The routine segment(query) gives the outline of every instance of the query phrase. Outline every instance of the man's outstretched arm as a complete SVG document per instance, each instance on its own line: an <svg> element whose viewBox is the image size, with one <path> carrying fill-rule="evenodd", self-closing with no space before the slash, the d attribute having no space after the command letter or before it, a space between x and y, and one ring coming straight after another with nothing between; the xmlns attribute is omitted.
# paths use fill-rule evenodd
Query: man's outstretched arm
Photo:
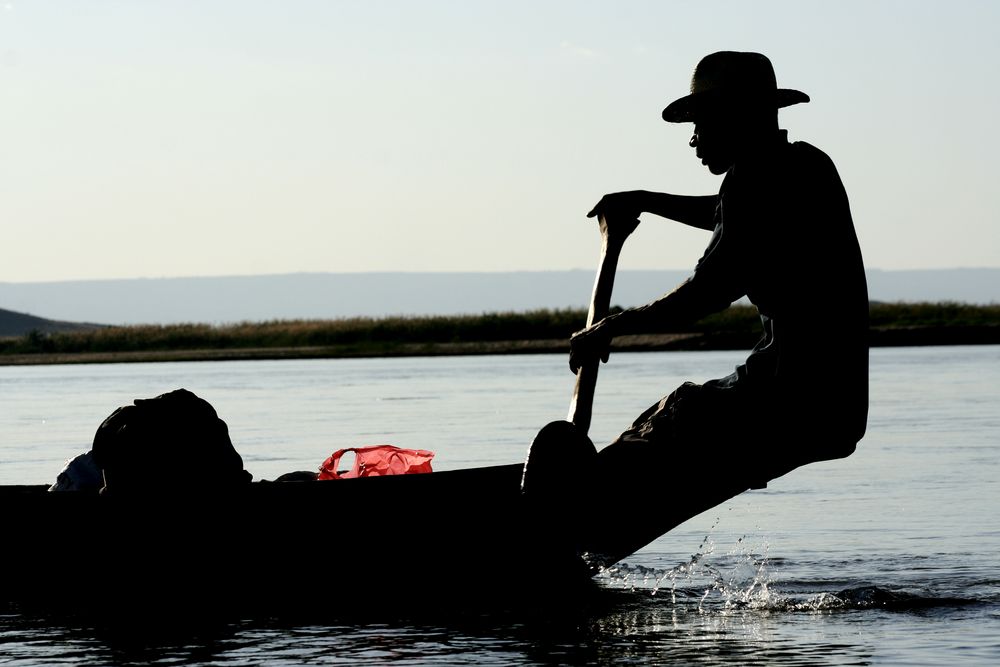
<svg viewBox="0 0 1000 667"><path fill-rule="evenodd" d="M719 199L718 195L696 196L677 195L640 190L606 194L588 214L588 218L602 215L607 219L613 221L618 219L629 220L637 219L641 213L650 213L701 229L710 230L714 229L714 215Z"/></svg>

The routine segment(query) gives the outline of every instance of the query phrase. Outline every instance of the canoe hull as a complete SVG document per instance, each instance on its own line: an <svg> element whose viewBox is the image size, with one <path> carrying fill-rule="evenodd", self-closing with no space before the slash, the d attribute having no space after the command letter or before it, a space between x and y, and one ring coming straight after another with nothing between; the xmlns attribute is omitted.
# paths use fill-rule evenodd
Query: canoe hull
<svg viewBox="0 0 1000 667"><path fill-rule="evenodd" d="M72 601L85 606L107 604L119 606L152 601L162 604L286 601L297 604L308 601L322 606L408 599L419 605L449 605L499 595L518 597L587 582L591 573L574 548L523 501L520 492L520 464L416 475L317 482L254 483L239 492L222 495L190 495L179 489L172 497L128 498L77 493L48 493L44 487L0 487L0 500L7 518L5 599Z"/></svg>

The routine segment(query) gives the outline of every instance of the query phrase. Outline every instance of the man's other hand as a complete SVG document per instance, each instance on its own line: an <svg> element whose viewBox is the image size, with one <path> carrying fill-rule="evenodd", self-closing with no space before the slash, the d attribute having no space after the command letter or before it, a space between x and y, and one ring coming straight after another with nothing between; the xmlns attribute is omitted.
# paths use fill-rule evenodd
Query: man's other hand
<svg viewBox="0 0 1000 667"><path fill-rule="evenodd" d="M637 224L640 214L646 211L646 201L648 192L639 190L606 194L601 199L591 210L587 215L588 218L603 216L611 225L622 224Z"/></svg>
<svg viewBox="0 0 1000 667"><path fill-rule="evenodd" d="M612 337L605 319L594 325L573 334L570 340L570 352L569 363L571 371L576 373L582 365L591 360L598 358L607 363Z"/></svg>

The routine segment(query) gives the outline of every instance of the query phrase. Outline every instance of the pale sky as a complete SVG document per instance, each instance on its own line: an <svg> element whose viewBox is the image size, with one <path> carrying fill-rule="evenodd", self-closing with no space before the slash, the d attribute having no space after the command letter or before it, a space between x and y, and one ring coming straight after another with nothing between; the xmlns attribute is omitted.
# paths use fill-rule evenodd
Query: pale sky
<svg viewBox="0 0 1000 667"><path fill-rule="evenodd" d="M847 187L867 266L882 269L1000 267L996 155L1000 154L1000 1L906 0L708 2L471 1L203 1L0 0L0 282L302 272L555 270L596 267L599 235L586 213L603 192L640 188L688 194L716 193L719 185L687 148L691 127L661 121L662 106L685 93L699 57L717 50L757 50L772 58L780 86L804 90L813 101L780 112L791 139L809 141L832 156ZM623 253L621 269L685 269L695 265L708 234L648 216Z"/></svg>

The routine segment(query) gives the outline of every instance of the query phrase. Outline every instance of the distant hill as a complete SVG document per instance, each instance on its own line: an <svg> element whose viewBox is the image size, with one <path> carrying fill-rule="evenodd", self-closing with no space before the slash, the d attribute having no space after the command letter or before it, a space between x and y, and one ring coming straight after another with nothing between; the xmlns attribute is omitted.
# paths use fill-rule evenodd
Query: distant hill
<svg viewBox="0 0 1000 667"><path fill-rule="evenodd" d="M42 313L57 320L119 324L200 322L219 323L281 319L327 319L360 316L377 317L393 315L447 315L585 307L589 300L594 274L588 270L568 271L485 273L333 273L26 283L0 283L0 306L21 312ZM868 275L870 296L873 301L954 301L977 304L1000 303L1000 269L956 269L948 270L898 271L869 270ZM613 302L624 307L647 303L687 278L688 271L621 271L616 279Z"/></svg>
<svg viewBox="0 0 1000 667"><path fill-rule="evenodd" d="M0 309L0 337L22 336L32 331L37 331L41 333L51 333L92 330L102 325L56 321L18 312Z"/></svg>

